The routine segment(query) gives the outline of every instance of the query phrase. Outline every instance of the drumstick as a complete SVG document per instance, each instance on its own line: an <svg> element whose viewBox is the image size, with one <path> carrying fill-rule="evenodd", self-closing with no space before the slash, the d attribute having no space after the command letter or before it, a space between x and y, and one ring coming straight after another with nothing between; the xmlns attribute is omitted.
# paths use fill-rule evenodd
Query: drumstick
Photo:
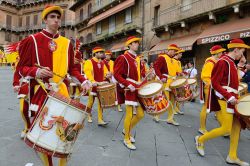
<svg viewBox="0 0 250 166"><path fill-rule="evenodd" d="M243 101L238 101L241 102L250 102L250 100L245 100Z"/></svg>
<svg viewBox="0 0 250 166"><path fill-rule="evenodd" d="M123 89L126 91L131 90L128 88ZM139 90L141 88L135 88L135 90Z"/></svg>
<svg viewBox="0 0 250 166"><path fill-rule="evenodd" d="M53 72L54 71L51 71L53 74L54 75L64 79L65 77L62 76L58 74ZM41 66L37 64L34 65L39 68L49 70L45 67Z"/></svg>

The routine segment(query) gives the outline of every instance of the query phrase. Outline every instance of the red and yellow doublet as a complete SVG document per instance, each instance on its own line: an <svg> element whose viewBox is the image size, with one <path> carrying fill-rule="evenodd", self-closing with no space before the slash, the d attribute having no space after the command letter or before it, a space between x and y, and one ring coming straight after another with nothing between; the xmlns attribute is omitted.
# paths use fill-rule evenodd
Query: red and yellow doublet
<svg viewBox="0 0 250 166"><path fill-rule="evenodd" d="M114 69L114 76L117 81L122 88L129 87L127 86L132 85L136 88L137 88L140 86L140 82L141 74L142 73L138 72L138 65L140 66L140 62L138 63L137 59L136 61L136 56L127 51L122 55L121 55L116 59ZM137 93L135 92L125 91L125 104L128 105L132 105L137 106L138 104ZM140 67L139 68L140 71Z"/></svg>
<svg viewBox="0 0 250 166"><path fill-rule="evenodd" d="M49 67L53 72L63 77L65 77L67 73L75 77L82 83L86 80L79 72L74 62L74 54L73 47L70 42L70 40L66 38L59 35L60 34L53 35L43 29L41 32L35 34L28 37L21 42L19 48L20 60L18 64L17 69L23 77L35 78L38 71L38 67L35 64L45 67ZM32 103L31 108L32 110L37 111L39 107L43 104L43 102L47 95L42 86L41 86L36 93L31 102ZM65 96L69 97L67 87L64 83L62 78L54 75L52 80L59 85L58 89L61 94ZM42 79L45 84L45 88L48 88L50 91L49 79ZM31 84L31 88L38 84L38 81L32 80Z"/></svg>
<svg viewBox="0 0 250 166"><path fill-rule="evenodd" d="M86 61L84 65L84 72L87 78L93 83L97 82L102 82L106 80L105 77L108 71L106 67L102 61L97 59L98 58L94 57L91 59ZM89 94L96 96L96 87L93 87L91 93Z"/></svg>

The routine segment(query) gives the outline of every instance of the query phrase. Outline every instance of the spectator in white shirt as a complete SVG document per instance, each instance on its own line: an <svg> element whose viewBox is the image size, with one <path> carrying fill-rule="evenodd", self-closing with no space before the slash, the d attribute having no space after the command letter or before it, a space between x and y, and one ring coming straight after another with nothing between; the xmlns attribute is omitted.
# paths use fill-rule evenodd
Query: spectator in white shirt
<svg viewBox="0 0 250 166"><path fill-rule="evenodd" d="M187 71L189 75L189 78L196 78L197 74L197 70L194 66L194 64L191 60L188 64L189 69Z"/></svg>

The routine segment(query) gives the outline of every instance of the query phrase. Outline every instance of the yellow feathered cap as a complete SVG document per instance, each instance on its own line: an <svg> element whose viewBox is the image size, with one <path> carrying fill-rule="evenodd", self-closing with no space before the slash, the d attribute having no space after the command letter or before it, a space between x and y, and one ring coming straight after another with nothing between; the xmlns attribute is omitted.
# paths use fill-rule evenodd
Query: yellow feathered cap
<svg viewBox="0 0 250 166"><path fill-rule="evenodd" d="M47 5L42 12L42 19L44 20L47 15L53 11L58 11L62 17L63 11L63 9L59 6L51 5Z"/></svg>

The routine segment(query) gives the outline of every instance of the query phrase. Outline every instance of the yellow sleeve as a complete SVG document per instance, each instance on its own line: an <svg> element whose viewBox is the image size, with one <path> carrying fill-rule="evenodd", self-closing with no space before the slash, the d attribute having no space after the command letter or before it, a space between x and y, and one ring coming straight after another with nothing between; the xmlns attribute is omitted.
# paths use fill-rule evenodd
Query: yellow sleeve
<svg viewBox="0 0 250 166"><path fill-rule="evenodd" d="M112 74L114 71L114 61L110 60L110 65L109 63L110 66L110 70Z"/></svg>
<svg viewBox="0 0 250 166"><path fill-rule="evenodd" d="M95 82L93 74L93 66L91 60L87 60L84 64L84 71L85 75L89 81L90 80L91 82Z"/></svg>
<svg viewBox="0 0 250 166"><path fill-rule="evenodd" d="M206 85L210 85L211 83L211 75L214 65L212 62L209 62L205 63L202 69L201 76L202 81L205 82Z"/></svg>
<svg viewBox="0 0 250 166"><path fill-rule="evenodd" d="M104 67L104 80L105 78L105 77L107 74L109 72L107 67L105 66L107 65L103 65Z"/></svg>

